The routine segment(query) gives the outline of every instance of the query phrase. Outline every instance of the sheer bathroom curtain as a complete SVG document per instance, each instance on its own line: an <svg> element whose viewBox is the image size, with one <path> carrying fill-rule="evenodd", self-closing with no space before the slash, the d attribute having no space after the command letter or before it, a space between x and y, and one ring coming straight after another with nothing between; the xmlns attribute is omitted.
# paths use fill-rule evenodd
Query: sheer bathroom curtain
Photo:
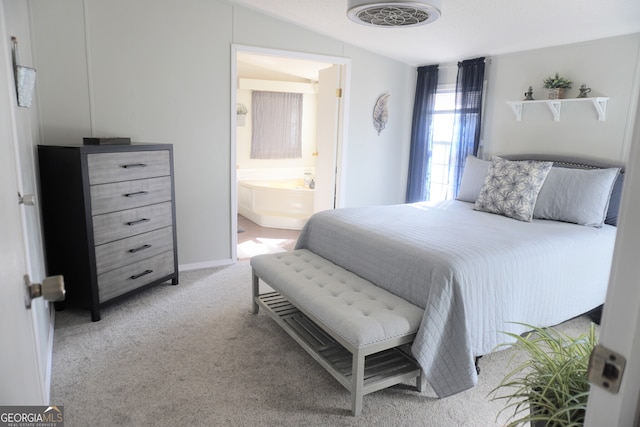
<svg viewBox="0 0 640 427"><path fill-rule="evenodd" d="M300 158L302 154L302 123L303 95L298 93L268 92L255 90L252 94L252 132L251 159L279 159Z"/></svg>

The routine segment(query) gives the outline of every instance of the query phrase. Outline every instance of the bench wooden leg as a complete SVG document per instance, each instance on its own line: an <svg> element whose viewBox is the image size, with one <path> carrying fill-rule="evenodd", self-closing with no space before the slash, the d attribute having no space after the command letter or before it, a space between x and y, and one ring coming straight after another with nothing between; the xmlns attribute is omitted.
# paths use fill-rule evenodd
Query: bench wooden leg
<svg viewBox="0 0 640 427"><path fill-rule="evenodd" d="M421 393L425 391L426 389L426 384L427 382L425 378L425 374L423 370L420 370L420 374L416 378L416 390Z"/></svg>
<svg viewBox="0 0 640 427"><path fill-rule="evenodd" d="M257 314L259 310L259 306L256 301L257 296L258 298L259 292L259 278L255 272L256 271L252 270L252 289L253 287L252 296L252 310L253 314Z"/></svg>
<svg viewBox="0 0 640 427"><path fill-rule="evenodd" d="M362 411L363 401L365 356L360 351L356 351L353 353L352 360L352 412L353 416L358 416Z"/></svg>

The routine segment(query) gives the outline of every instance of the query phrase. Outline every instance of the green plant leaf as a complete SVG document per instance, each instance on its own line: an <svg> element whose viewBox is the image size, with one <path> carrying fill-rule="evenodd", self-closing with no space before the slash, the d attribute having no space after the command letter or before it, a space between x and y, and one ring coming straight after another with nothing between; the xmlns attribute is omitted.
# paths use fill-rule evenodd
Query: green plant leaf
<svg viewBox="0 0 640 427"><path fill-rule="evenodd" d="M587 370L589 357L596 343L595 325L591 325L589 332L574 338L550 328L539 328L526 324L516 323L527 328L531 331L523 335L504 333L515 342L508 344L502 344L497 347L509 347L515 350L508 364L512 364L518 355L525 357L524 361L520 362L507 373L499 384L489 393L493 400L501 399L506 402L499 415L506 411L513 412L510 416L508 426L517 426L527 422L546 421L555 426L574 426L583 425L590 385L588 381Z"/></svg>
<svg viewBox="0 0 640 427"><path fill-rule="evenodd" d="M543 87L547 89L564 88L570 88L573 82L565 77L561 77L557 71L554 76L550 76L543 80Z"/></svg>

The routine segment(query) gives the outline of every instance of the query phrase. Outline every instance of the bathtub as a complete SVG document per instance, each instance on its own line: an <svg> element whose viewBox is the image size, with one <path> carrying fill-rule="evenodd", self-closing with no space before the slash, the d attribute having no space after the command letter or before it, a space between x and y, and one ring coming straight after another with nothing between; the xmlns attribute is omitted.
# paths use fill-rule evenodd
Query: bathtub
<svg viewBox="0 0 640 427"><path fill-rule="evenodd" d="M314 211L314 190L304 187L301 180L290 179L288 180L250 180L238 182L238 213L248 219L263 227L300 230Z"/></svg>

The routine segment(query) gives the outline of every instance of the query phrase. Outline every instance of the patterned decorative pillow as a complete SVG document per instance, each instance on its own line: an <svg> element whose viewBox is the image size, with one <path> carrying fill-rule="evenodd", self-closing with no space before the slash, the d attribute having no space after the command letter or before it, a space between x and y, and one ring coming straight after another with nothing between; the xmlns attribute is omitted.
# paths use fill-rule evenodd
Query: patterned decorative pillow
<svg viewBox="0 0 640 427"><path fill-rule="evenodd" d="M484 183L475 205L476 210L498 214L522 221L531 222L535 205L538 195L547 175L552 167L553 162L529 161L512 161L494 156L491 161Z"/></svg>

